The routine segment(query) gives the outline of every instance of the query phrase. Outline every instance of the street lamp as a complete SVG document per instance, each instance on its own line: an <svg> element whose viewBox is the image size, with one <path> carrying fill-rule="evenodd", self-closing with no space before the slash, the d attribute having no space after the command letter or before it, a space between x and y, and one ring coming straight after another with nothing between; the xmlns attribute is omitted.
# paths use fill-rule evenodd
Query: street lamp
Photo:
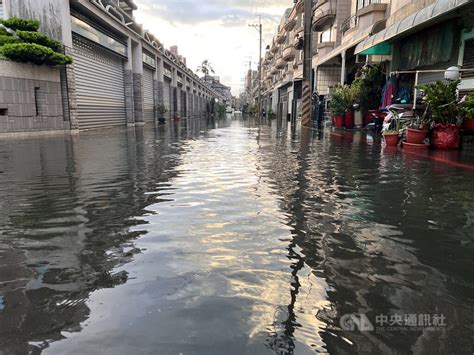
<svg viewBox="0 0 474 355"><path fill-rule="evenodd" d="M454 66L452 66L447 69L444 74L445 79L449 81L455 81L460 79L460 71L458 67Z"/></svg>

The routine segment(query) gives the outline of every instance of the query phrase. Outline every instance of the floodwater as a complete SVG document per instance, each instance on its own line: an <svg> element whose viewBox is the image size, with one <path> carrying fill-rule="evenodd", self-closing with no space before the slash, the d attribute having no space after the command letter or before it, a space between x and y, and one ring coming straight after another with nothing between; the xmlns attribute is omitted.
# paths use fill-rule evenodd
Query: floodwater
<svg viewBox="0 0 474 355"><path fill-rule="evenodd" d="M474 171L463 166L384 148L380 141L362 133L307 132L275 121L258 125L236 116L220 120L189 120L157 127L140 127L84 132L78 135L0 140L0 354L308 354L315 353L346 354L471 354L474 347Z"/></svg>

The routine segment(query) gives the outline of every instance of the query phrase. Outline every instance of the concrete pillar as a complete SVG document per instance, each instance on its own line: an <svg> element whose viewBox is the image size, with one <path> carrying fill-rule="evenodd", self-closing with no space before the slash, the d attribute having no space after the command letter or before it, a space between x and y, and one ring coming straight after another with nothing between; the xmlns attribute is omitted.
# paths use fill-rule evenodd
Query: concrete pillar
<svg viewBox="0 0 474 355"><path fill-rule="evenodd" d="M132 60L133 82L134 111L134 118L136 124L144 124L143 109L143 58L142 45L141 43L132 41Z"/></svg>
<svg viewBox="0 0 474 355"><path fill-rule="evenodd" d="M171 118L176 118L177 114L177 72L176 68L171 68L172 72L171 91L170 96L171 104L171 108L170 112Z"/></svg>
<svg viewBox="0 0 474 355"><path fill-rule="evenodd" d="M198 117L197 100L197 94L196 89L194 89L193 96L193 117Z"/></svg>
<svg viewBox="0 0 474 355"><path fill-rule="evenodd" d="M164 105L164 76L163 59L155 56L156 68L154 75L154 102L155 106L154 111L154 116L155 120L159 118L158 107Z"/></svg>
<svg viewBox="0 0 474 355"><path fill-rule="evenodd" d="M132 57L132 42L130 37L127 42L127 56L128 60L125 62L124 73L124 80L125 98L126 116L127 126L135 126L134 111L133 83Z"/></svg>
<svg viewBox="0 0 474 355"><path fill-rule="evenodd" d="M193 116L193 84L190 80L190 84L189 87L187 91L188 105L187 104L188 114L188 118L192 118Z"/></svg>
<svg viewBox="0 0 474 355"><path fill-rule="evenodd" d="M341 54L342 59L341 64L341 82L340 80L341 85L344 85L346 80L346 51L344 50Z"/></svg>
<svg viewBox="0 0 474 355"><path fill-rule="evenodd" d="M69 126L71 130L79 130L78 119L78 112L77 99L75 77L74 62L73 64L62 67L60 72L61 76L61 89L63 105L63 110L64 120L69 122ZM65 46L64 51L66 55L72 55L72 49Z"/></svg>
<svg viewBox="0 0 474 355"><path fill-rule="evenodd" d="M176 88L176 116L181 117L183 116L182 111L182 86L181 86L178 84Z"/></svg>

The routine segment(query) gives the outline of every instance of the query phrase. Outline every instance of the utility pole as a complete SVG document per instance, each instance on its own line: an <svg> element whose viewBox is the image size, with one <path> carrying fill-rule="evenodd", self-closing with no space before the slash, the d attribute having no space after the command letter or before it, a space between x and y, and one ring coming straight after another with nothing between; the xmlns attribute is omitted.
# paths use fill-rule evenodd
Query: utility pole
<svg viewBox="0 0 474 355"><path fill-rule="evenodd" d="M310 126L311 122L311 109L312 77L312 17L313 0L304 0L304 53L303 76L303 104L301 126Z"/></svg>
<svg viewBox="0 0 474 355"><path fill-rule="evenodd" d="M261 17L259 14L259 24L257 25L248 25L255 28L259 31L259 58L258 79L259 80L258 87L258 94L257 113L257 117L260 121L261 116L262 102L261 92L262 86L262 40L263 42L262 35L262 28Z"/></svg>

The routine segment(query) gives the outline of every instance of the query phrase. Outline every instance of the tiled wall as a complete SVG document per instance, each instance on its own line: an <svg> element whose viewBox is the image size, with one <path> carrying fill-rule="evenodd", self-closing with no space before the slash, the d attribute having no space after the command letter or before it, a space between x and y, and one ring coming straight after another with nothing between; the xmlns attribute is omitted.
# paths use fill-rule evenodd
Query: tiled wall
<svg viewBox="0 0 474 355"><path fill-rule="evenodd" d="M317 85L317 90L320 95L328 95L330 87L332 87L339 83L340 83L341 71L341 67L336 67L330 66L326 67L322 66L318 67L317 82L316 87Z"/></svg>
<svg viewBox="0 0 474 355"><path fill-rule="evenodd" d="M41 131L62 130L68 128L68 122L64 122L63 115L61 89L60 82L54 82L28 79L5 77L0 77L0 133L11 132L26 132Z"/></svg>

